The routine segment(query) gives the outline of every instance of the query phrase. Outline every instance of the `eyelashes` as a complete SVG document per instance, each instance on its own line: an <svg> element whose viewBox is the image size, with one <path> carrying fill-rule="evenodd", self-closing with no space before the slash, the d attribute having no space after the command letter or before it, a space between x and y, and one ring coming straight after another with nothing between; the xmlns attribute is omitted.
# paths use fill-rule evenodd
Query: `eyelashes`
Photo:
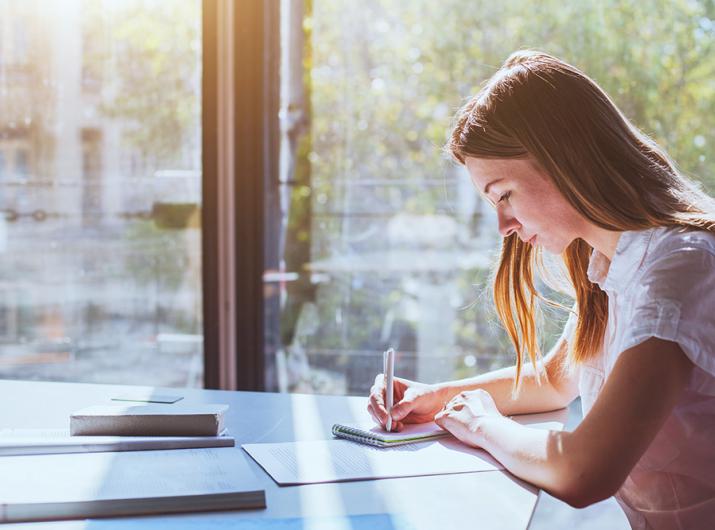
<svg viewBox="0 0 715 530"><path fill-rule="evenodd" d="M485 195L483 196L493 207L497 207L500 203L508 201L510 197L512 192L508 191L499 196L499 197L496 202L493 202L489 197Z"/></svg>

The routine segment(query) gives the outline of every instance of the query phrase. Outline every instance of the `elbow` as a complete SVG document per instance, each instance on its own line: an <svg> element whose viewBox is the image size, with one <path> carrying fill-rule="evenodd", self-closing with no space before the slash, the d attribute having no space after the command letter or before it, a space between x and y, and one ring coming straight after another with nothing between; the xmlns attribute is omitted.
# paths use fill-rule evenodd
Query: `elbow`
<svg viewBox="0 0 715 530"><path fill-rule="evenodd" d="M579 509L584 508L613 496L617 490L601 490L585 488L579 488L566 492L558 498L572 507Z"/></svg>
<svg viewBox="0 0 715 530"><path fill-rule="evenodd" d="M585 470L571 468L562 476L563 480L559 481L559 487L548 493L575 508L584 508L613 496L619 489L623 481L620 477L616 477L612 470Z"/></svg>

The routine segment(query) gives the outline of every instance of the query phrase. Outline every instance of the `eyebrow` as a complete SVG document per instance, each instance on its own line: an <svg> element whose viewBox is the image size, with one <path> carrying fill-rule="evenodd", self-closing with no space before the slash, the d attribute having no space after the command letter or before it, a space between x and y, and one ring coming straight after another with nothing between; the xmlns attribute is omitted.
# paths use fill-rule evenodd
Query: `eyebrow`
<svg viewBox="0 0 715 530"><path fill-rule="evenodd" d="M487 195L490 187L494 184L504 179L502 178L498 178L490 182L485 186L484 191L483 190L484 195Z"/></svg>

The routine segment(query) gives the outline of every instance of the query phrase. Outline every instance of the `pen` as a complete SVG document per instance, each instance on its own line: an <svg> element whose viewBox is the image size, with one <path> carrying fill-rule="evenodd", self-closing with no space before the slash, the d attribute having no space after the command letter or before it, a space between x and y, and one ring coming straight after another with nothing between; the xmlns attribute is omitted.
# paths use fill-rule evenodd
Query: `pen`
<svg viewBox="0 0 715 530"><path fill-rule="evenodd" d="M393 391L394 369L394 362L395 352L393 348L389 348L383 355L384 367L384 373L386 380L385 384L386 400L386 407L388 415L386 425L386 429L389 433L392 429L392 425L391 410L393 406Z"/></svg>

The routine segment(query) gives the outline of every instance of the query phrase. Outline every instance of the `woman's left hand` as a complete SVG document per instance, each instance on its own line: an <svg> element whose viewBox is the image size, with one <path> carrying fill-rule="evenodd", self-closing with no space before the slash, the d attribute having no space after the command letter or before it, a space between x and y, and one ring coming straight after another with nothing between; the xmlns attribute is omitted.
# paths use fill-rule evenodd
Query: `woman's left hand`
<svg viewBox="0 0 715 530"><path fill-rule="evenodd" d="M479 389L475 390L462 392L454 397L435 417L435 421L439 426L448 431L465 444L477 447L483 446L481 426L485 420L491 418L503 418L490 394L486 390Z"/></svg>

